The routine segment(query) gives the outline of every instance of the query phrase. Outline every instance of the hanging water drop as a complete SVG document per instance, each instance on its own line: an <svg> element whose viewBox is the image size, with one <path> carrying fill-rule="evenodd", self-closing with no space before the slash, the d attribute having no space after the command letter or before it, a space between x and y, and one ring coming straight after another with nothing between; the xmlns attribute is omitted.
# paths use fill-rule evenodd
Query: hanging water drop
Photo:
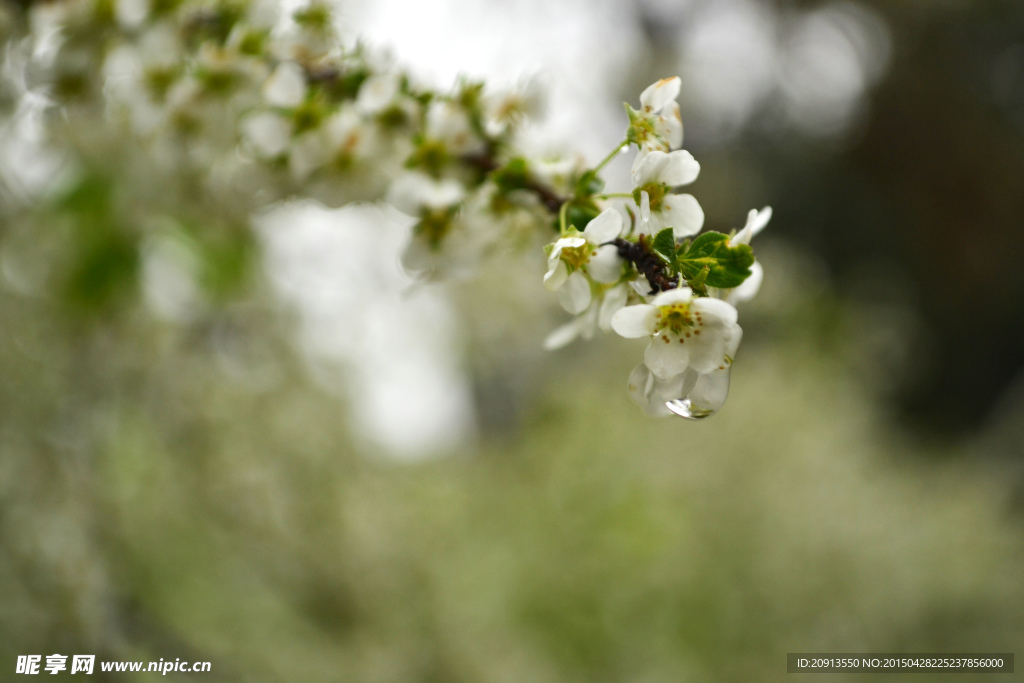
<svg viewBox="0 0 1024 683"><path fill-rule="evenodd" d="M717 413L725 403L729 390L731 365L727 365L722 369L716 370L709 373L697 375L696 381L689 386L692 387L678 398L667 401L665 405L668 410L677 415L686 419L697 420L705 419Z"/></svg>

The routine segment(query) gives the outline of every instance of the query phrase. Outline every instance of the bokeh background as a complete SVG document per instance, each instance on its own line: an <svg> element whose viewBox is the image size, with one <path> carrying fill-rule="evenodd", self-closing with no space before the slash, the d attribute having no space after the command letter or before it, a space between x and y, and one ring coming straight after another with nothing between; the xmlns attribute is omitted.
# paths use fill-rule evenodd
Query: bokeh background
<svg viewBox="0 0 1024 683"><path fill-rule="evenodd" d="M395 263L409 223L383 205L361 204L334 211L309 202L283 202L253 219L255 228L189 270L181 246L155 235L136 262L113 230L65 239L76 220L103 227L116 197L99 181L31 215L0 209L0 667L12 678L17 654L94 653L101 659L212 661L212 673L177 677L230 681L782 681L788 652L1019 652L1024 638L1024 115L1024 6L1014 0L797 2L740 0L519 0L340 3L343 31L392 50L398 62L441 87L465 73L500 84L539 75L550 90L548 113L531 138L537 149L580 151L595 163L622 137L622 106L656 78L681 75L685 143L704 167L694 189L713 229L739 228L749 208L772 204L776 217L755 246L767 273L762 295L740 311L745 333L726 409L705 423L648 420L628 399L623 385L643 345L609 337L548 354L540 342L564 316L541 286L542 254L506 259L473 281L422 285L404 278ZM40 141L40 110L21 102L0 130L0 202L21 205L56 172ZM221 235L238 219L196 207L194 233ZM625 157L609 167L612 184L629 176Z"/></svg>

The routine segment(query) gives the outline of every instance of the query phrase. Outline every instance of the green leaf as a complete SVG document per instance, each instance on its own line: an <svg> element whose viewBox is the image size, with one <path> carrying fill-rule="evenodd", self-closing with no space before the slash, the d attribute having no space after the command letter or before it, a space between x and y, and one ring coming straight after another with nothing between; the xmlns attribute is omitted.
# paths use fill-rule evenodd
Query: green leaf
<svg viewBox="0 0 1024 683"><path fill-rule="evenodd" d="M600 209L591 201L587 200L572 200L567 210L567 224L582 229L600 213Z"/></svg>
<svg viewBox="0 0 1024 683"><path fill-rule="evenodd" d="M501 191L506 192L511 190L524 188L528 185L529 181L528 165L525 159L521 157L517 157L510 160L508 163L494 171L492 178Z"/></svg>
<svg viewBox="0 0 1024 683"><path fill-rule="evenodd" d="M686 281L691 290L700 296L708 296L706 285L707 278L710 273L710 267L705 265L696 276Z"/></svg>
<svg viewBox="0 0 1024 683"><path fill-rule="evenodd" d="M599 192L604 188L605 184L595 171L591 170L584 173L579 179L576 184L575 192L578 197L582 198L591 196Z"/></svg>
<svg viewBox="0 0 1024 683"><path fill-rule="evenodd" d="M719 288L733 288L739 286L750 274L750 267L754 261L753 253L749 245L730 246L727 235L711 231L698 236L685 250L677 253L679 268L683 277L688 281L698 278L702 270L707 266L708 272L701 284Z"/></svg>
<svg viewBox="0 0 1024 683"><path fill-rule="evenodd" d="M665 263L671 267L673 274L679 272L679 265L676 258L676 247L673 229L670 227L662 230L655 236L652 245L652 249Z"/></svg>

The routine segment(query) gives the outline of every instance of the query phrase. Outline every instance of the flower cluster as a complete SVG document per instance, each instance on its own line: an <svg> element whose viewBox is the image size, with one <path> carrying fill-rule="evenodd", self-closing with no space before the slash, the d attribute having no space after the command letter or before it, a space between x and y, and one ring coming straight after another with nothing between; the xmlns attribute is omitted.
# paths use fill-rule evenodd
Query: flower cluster
<svg viewBox="0 0 1024 683"><path fill-rule="evenodd" d="M627 105L628 126L624 139L594 169L572 160L531 157L518 149L521 123L543 110L543 96L535 81L501 92L465 79L447 92L430 89L363 45L343 46L328 4L315 0L282 17L271 0L169 0L59 0L31 4L25 84L35 97L63 115L46 117L52 139L85 192L104 188L103 220L111 226L111 247L131 277L134 260L156 230L178 225L213 260L245 252L224 242L243 239L251 214L284 197L310 197L333 207L355 200L385 199L411 217L411 233L401 261L407 272L425 279L470 275L505 246L528 244L539 234L558 233L547 248L548 266L543 282L573 319L550 334L545 346L557 348L600 331L650 339L644 358L629 379L630 394L649 413L702 417L715 413L726 397L730 367L741 337L734 305L755 295L763 275L749 242L768 222L771 210L752 211L745 227L731 235L702 231L705 216L696 198L679 190L697 179L701 166L682 146L678 77L658 81L641 93L639 110ZM605 193L602 168L633 144L637 149L630 192ZM95 225L82 221L83 234Z"/></svg>
<svg viewBox="0 0 1024 683"><path fill-rule="evenodd" d="M764 273L750 250L750 239L767 225L772 209L751 210L745 227L731 235L701 231L705 217L695 197L678 191L698 178L700 166L690 153L682 149L682 126L676 101L681 86L678 77L658 81L643 92L639 111L627 105L629 123L626 138L598 168L583 174L575 196L562 208L561 237L547 247L548 267L543 283L556 294L563 309L577 317L548 336L547 347L558 348L581 336L588 339L597 328L629 338L649 338L643 361L632 371L628 384L630 397L650 415L674 414L693 419L706 418L719 410L728 395L730 369L742 336L735 304L755 296ZM631 143L639 149L632 167L632 193L598 194L603 187L598 175L605 163ZM586 218L582 232L567 217L575 206L599 213ZM616 199L627 199L626 206L601 206Z"/></svg>

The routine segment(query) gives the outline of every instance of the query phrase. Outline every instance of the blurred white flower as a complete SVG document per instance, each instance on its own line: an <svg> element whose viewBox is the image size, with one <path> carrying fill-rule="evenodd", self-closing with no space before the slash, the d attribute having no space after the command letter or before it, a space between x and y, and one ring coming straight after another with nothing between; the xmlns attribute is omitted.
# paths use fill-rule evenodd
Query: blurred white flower
<svg viewBox="0 0 1024 683"><path fill-rule="evenodd" d="M263 85L263 96L268 105L286 108L295 108L304 101L306 93L306 80L304 71L297 63L288 61L280 63Z"/></svg>
<svg viewBox="0 0 1024 683"><path fill-rule="evenodd" d="M372 115L380 113L390 107L396 100L400 91L400 76L396 73L373 74L363 82L359 89L355 104L357 109L362 113Z"/></svg>
<svg viewBox="0 0 1024 683"><path fill-rule="evenodd" d="M361 161L369 160L377 157L380 151L379 136L375 127L366 123L351 106L343 107L323 121L320 126L304 133L295 140L289 158L289 164L294 178L300 182L306 179L317 169L329 164L334 164L339 168L346 168Z"/></svg>
<svg viewBox="0 0 1024 683"><path fill-rule="evenodd" d="M240 129L243 139L249 143L259 155L265 158L274 158L282 154L288 147L291 139L292 125L290 120L276 112L262 111L247 116L240 122Z"/></svg>
<svg viewBox="0 0 1024 683"><path fill-rule="evenodd" d="M393 182L388 192L388 200L394 207L411 216L419 217L425 209L445 209L457 205L465 197L465 188L459 181L450 178L436 179L421 172L407 172Z"/></svg>
<svg viewBox="0 0 1024 683"><path fill-rule="evenodd" d="M459 103L446 100L439 100L431 103L427 110L426 119L425 134L428 139L441 143L451 155L467 155L481 151L484 145L483 141L473 132L467 112Z"/></svg>
<svg viewBox="0 0 1024 683"><path fill-rule="evenodd" d="M547 105L547 92L538 78L533 78L517 89L486 93L483 99L483 107L486 131L493 136L499 136L525 119L537 120L543 115Z"/></svg>

